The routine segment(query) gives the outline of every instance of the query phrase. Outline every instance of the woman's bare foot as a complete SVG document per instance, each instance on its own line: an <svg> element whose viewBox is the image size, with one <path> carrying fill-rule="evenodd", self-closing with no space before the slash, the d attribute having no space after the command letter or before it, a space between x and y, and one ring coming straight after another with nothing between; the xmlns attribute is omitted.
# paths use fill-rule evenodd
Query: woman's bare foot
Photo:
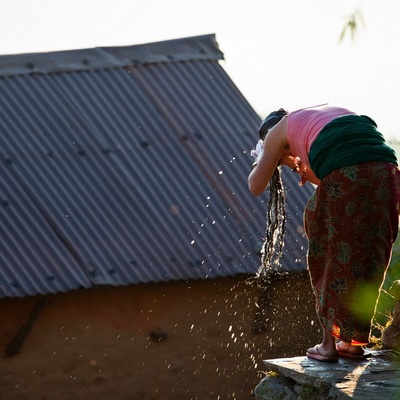
<svg viewBox="0 0 400 400"><path fill-rule="evenodd" d="M353 355L363 355L364 353L364 351L362 347L360 346L354 346L346 342L342 341L338 341L336 344L336 348L338 352L342 352L349 353Z"/></svg>
<svg viewBox="0 0 400 400"><path fill-rule="evenodd" d="M336 348L340 357L345 358L350 358L362 360L367 358L371 355L369 354L364 352L364 349L360 346L354 346L346 342L340 341L336 343Z"/></svg>

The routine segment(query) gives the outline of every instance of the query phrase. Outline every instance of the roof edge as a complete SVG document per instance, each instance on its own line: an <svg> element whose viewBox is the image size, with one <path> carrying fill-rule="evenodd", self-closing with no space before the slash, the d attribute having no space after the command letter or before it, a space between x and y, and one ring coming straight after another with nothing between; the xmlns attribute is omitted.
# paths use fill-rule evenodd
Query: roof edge
<svg viewBox="0 0 400 400"><path fill-rule="evenodd" d="M153 63L159 63L206 59L210 60L220 60L224 58L216 40L215 34L203 35L129 46L111 47L100 47L84 49L37 53L32 53L0 56L0 77L33 74L42 74L75 71L87 71L99 69L121 67Z"/></svg>

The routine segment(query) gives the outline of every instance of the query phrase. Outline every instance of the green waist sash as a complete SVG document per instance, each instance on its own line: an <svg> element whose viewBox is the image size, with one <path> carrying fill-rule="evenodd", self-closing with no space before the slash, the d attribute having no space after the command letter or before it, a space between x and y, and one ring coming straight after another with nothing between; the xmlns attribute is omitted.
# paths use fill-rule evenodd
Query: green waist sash
<svg viewBox="0 0 400 400"><path fill-rule="evenodd" d="M377 129L376 123L370 118L366 116L350 115L337 118L330 122L322 129L317 138L312 145L309 154L309 160L311 168L317 177L321 180L331 172L336 169L352 165L369 162L390 162L397 165L397 158L394 150L386 144L384 137Z"/></svg>

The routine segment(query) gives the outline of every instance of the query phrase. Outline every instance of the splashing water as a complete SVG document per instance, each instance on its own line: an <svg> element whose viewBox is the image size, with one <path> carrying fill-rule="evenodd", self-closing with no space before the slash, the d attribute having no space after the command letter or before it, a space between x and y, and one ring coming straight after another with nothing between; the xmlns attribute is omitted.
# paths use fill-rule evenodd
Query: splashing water
<svg viewBox="0 0 400 400"><path fill-rule="evenodd" d="M257 275L258 278L262 278L269 274L274 270L273 265L280 266L280 261L283 252L285 227L285 199L281 176L281 168L279 167L275 169L275 170L270 182L270 195L267 212L267 218L266 237L262 247L262 252L261 265L258 270Z"/></svg>

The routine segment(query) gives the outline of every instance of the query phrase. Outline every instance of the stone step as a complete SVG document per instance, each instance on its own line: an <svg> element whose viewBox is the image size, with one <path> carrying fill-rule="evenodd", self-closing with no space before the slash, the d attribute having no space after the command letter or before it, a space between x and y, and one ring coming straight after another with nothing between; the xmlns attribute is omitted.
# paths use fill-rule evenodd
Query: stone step
<svg viewBox="0 0 400 400"><path fill-rule="evenodd" d="M327 363L309 359L305 357L299 357L263 360L268 372L266 376L255 389L255 394L258 400L266 400L283 399L287 400L304 399L314 399L323 400L327 399L344 400L350 399L363 400L400 400L400 370L399 353L391 351L373 351L367 360L357 360L345 358L340 358L338 363Z"/></svg>

